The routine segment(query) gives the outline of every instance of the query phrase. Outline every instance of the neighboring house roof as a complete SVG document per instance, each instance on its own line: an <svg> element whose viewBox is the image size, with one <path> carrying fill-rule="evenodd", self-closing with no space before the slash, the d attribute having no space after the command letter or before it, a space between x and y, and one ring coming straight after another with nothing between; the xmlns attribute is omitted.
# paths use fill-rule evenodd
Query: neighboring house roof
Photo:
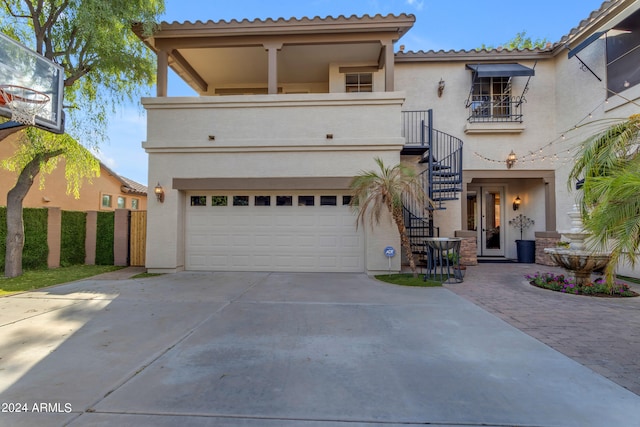
<svg viewBox="0 0 640 427"><path fill-rule="evenodd" d="M105 169L108 173L118 180L121 184L121 190L123 193L127 193L146 196L148 191L147 187L139 183L128 178L122 176L118 174L109 168L100 161L100 166Z"/></svg>

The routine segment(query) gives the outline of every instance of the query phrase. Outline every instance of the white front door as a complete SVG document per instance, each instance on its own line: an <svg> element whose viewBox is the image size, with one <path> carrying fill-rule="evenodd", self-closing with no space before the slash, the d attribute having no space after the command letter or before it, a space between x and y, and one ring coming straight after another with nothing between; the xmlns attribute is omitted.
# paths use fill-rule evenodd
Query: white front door
<svg viewBox="0 0 640 427"><path fill-rule="evenodd" d="M479 204L480 206L478 224L479 240L481 243L479 247L479 256L505 256L505 252L504 195L504 187L498 186L492 187L479 187L477 194L480 196Z"/></svg>

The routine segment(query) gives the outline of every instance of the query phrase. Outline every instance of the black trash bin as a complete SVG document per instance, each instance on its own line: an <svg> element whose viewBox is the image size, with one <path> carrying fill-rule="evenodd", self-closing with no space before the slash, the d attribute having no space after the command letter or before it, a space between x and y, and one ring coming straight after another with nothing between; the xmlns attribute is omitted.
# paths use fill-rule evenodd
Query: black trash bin
<svg viewBox="0 0 640 427"><path fill-rule="evenodd" d="M518 263L535 263L535 240L516 240L517 250L517 257Z"/></svg>

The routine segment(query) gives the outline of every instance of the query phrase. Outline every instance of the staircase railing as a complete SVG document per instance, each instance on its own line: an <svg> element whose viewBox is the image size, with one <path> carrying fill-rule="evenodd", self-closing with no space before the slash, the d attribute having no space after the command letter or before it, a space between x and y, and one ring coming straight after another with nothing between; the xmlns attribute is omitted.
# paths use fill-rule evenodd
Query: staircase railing
<svg viewBox="0 0 640 427"><path fill-rule="evenodd" d="M405 221L412 249L415 254L424 254L424 238L429 237L435 237L439 235L439 230L434 226L433 217L433 210L445 209L445 202L449 200L458 200L458 195L462 190L462 152L463 142L458 138L433 128L433 114L431 110L426 111L409 111L403 112L403 133L407 146L419 146L424 148L421 163L427 166L418 176L419 183L432 202L426 206L405 195L404 203Z"/></svg>

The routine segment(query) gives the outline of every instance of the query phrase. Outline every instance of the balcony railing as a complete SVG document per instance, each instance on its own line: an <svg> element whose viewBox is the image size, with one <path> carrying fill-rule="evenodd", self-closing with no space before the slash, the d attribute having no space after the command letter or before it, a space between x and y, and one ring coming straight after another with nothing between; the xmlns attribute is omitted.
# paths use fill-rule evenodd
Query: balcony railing
<svg viewBox="0 0 640 427"><path fill-rule="evenodd" d="M496 96L474 95L468 105L469 113L468 122L517 122L522 123L523 119L522 109L522 105L525 101L524 97Z"/></svg>

